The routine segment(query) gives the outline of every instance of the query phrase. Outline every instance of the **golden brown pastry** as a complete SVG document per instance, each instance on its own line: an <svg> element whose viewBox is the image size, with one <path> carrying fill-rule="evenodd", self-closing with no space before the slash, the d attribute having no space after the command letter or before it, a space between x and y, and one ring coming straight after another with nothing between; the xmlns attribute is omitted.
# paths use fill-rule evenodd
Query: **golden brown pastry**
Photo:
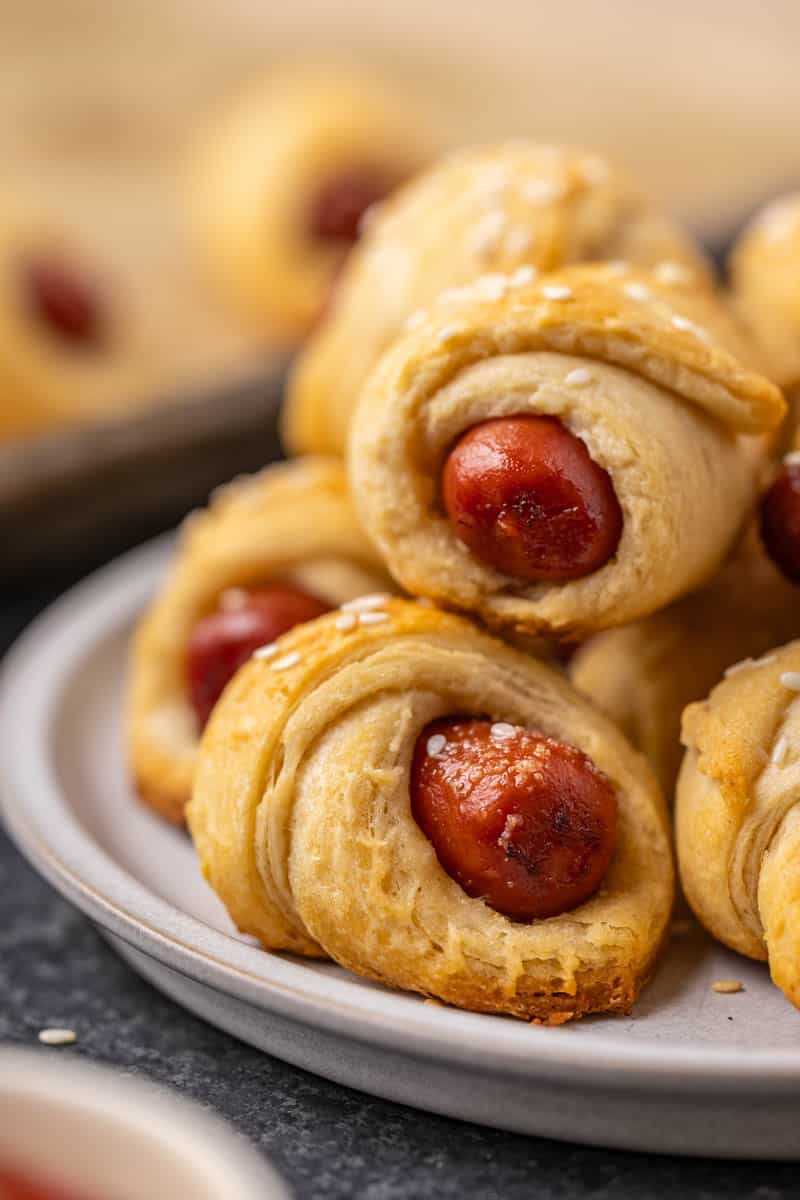
<svg viewBox="0 0 800 1200"><path fill-rule="evenodd" d="M765 348L773 377L785 388L793 390L800 385L800 194L793 194L769 204L754 217L735 245L729 265L733 298L741 314Z"/></svg>
<svg viewBox="0 0 800 1200"><path fill-rule="evenodd" d="M461 299L435 307L421 326L398 340L369 377L353 421L349 463L354 498L364 524L395 578L410 592L476 614L495 627L575 638L651 613L706 581L724 560L755 499L762 454L759 434L780 424L786 406L776 387L745 365L750 348L710 294L688 294L644 273L595 263L561 270L533 283L511 279L488 287L480 281Z"/></svg>
<svg viewBox="0 0 800 1200"><path fill-rule="evenodd" d="M716 938L743 955L768 961L774 983L800 1008L800 773L800 642L795 641L756 661L745 660L713 690L707 700L688 706L683 718L683 740L687 750L677 787L676 822L680 871L685 893L697 916Z"/></svg>
<svg viewBox="0 0 800 1200"><path fill-rule="evenodd" d="M78 239L21 203L4 205L0 212L0 440L34 434L63 426L81 424L123 412L140 403L155 385L149 361L155 357L125 288L110 263L99 264L85 238Z"/></svg>
<svg viewBox="0 0 800 1200"><path fill-rule="evenodd" d="M432 152L426 125L414 116L409 102L391 96L373 80L339 70L310 68L281 73L247 90L214 125L196 151L193 164L190 215L198 245L219 284L247 321L272 341L291 344L304 336L327 304L345 257L358 239L363 214L423 164Z"/></svg>
<svg viewBox="0 0 800 1200"><path fill-rule="evenodd" d="M386 579L351 510L344 473L336 460L310 459L271 467L216 492L208 509L193 516L182 532L175 561L161 591L137 629L131 657L128 704L129 755L136 785L143 800L169 819L180 823L190 791L201 730L221 691L240 664L295 623L312 618L345 601L387 587Z"/></svg>
<svg viewBox="0 0 800 1200"><path fill-rule="evenodd" d="M683 753L680 744L681 719L685 705L705 697L726 669L746 657L757 657L800 633L800 589L783 577L765 554L754 528L730 561L709 585L643 620L597 634L579 649L568 667L572 683L618 723L634 746L647 756L668 799L672 797Z"/></svg>
<svg viewBox="0 0 800 1200"><path fill-rule="evenodd" d="M651 209L627 178L598 156L574 149L517 141L449 154L382 206L343 275L334 306L303 352L291 377L284 423L285 443L295 452L345 453L350 417L366 379L380 355L409 322L413 324L439 297L487 275L489 288L502 286L502 277L520 278L576 261L614 258L655 268L667 282L695 286L707 280L705 261L683 232Z"/></svg>
<svg viewBox="0 0 800 1200"><path fill-rule="evenodd" d="M241 930L258 937L267 948L328 957L370 979L437 997L457 1006L557 1023L592 1012L628 1010L652 969L667 928L673 895L672 865L662 802L649 769L613 725L578 697L559 673L490 637L465 620L411 601L391 600L359 603L288 632L270 658L253 660L239 672L214 711L203 739L188 820L207 877Z"/></svg>

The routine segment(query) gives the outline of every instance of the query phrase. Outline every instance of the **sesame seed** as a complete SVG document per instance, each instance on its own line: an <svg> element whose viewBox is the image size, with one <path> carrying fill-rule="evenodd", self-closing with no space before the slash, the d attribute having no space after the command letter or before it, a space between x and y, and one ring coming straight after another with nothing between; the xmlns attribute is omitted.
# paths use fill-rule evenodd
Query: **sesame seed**
<svg viewBox="0 0 800 1200"><path fill-rule="evenodd" d="M343 613L335 619L335 627L339 630L345 632L350 631L355 628L357 621L355 613Z"/></svg>
<svg viewBox="0 0 800 1200"><path fill-rule="evenodd" d="M800 451L794 450L783 457L783 464L789 466L800 465Z"/></svg>
<svg viewBox="0 0 800 1200"><path fill-rule="evenodd" d="M461 330L455 326L446 326L439 330L437 336L437 340L441 342L446 342L452 339Z"/></svg>
<svg viewBox="0 0 800 1200"><path fill-rule="evenodd" d="M593 377L592 373L587 367L580 367L572 370L567 374L564 381L567 385L578 386L582 386L587 384L592 381Z"/></svg>
<svg viewBox="0 0 800 1200"><path fill-rule="evenodd" d="M515 727L511 724L506 722L497 722L492 724L490 732L493 737L504 739L510 738L515 736L517 731Z"/></svg>
<svg viewBox="0 0 800 1200"><path fill-rule="evenodd" d="M783 767L789 748L789 743L786 736L782 735L778 739L774 746L769 760L777 767Z"/></svg>
<svg viewBox="0 0 800 1200"><path fill-rule="evenodd" d="M427 315L424 310L417 310L409 316L405 323L405 330L409 332L416 330L424 324L427 317Z"/></svg>
<svg viewBox="0 0 800 1200"><path fill-rule="evenodd" d="M509 255L513 257L521 256L527 253L530 249L534 240L533 231L521 227L513 229L509 232L506 238L506 249Z"/></svg>
<svg viewBox="0 0 800 1200"><path fill-rule="evenodd" d="M709 340L709 336L706 330L687 318L675 313L670 319L671 324L676 328L683 331L689 332L701 339L707 341Z"/></svg>
<svg viewBox="0 0 800 1200"><path fill-rule="evenodd" d="M389 593L372 593L359 596L341 605L342 612L362 612L382 608L390 598Z"/></svg>
<svg viewBox="0 0 800 1200"><path fill-rule="evenodd" d="M573 295L572 289L563 285L546 285L541 288L542 295L551 300L565 300L571 298Z"/></svg>
<svg viewBox="0 0 800 1200"><path fill-rule="evenodd" d="M484 276L478 280L476 285L485 298L491 300L498 300L503 297L508 287L508 281L506 277L498 274Z"/></svg>
<svg viewBox="0 0 800 1200"><path fill-rule="evenodd" d="M359 626L368 626L382 624L389 621L389 613L378 611L361 612L358 617Z"/></svg>
<svg viewBox="0 0 800 1200"><path fill-rule="evenodd" d="M533 282L536 278L538 273L534 267L530 265L523 265L515 270L511 276L509 282L511 287L521 287Z"/></svg>
<svg viewBox="0 0 800 1200"><path fill-rule="evenodd" d="M266 644L256 649L252 654L252 658L258 660L265 660L273 658L278 653L278 647L276 643L272 643L270 644Z"/></svg>
<svg viewBox="0 0 800 1200"><path fill-rule="evenodd" d="M434 757L439 755L447 747L447 740L445 736L441 734L436 734L429 737L426 746L426 750L429 755Z"/></svg>
<svg viewBox="0 0 800 1200"><path fill-rule="evenodd" d="M535 206L545 206L555 202L563 197L566 189L562 181L547 179L533 179L524 184L521 190L524 199Z"/></svg>
<svg viewBox="0 0 800 1200"><path fill-rule="evenodd" d="M649 289L642 284L635 281L632 281L623 285L623 292L630 298L636 301L647 301L652 299L652 294Z"/></svg>
<svg viewBox="0 0 800 1200"><path fill-rule="evenodd" d="M787 689L793 691L800 691L800 672L790 671L782 674L780 678L781 685Z"/></svg>
<svg viewBox="0 0 800 1200"><path fill-rule="evenodd" d="M721 994L733 994L741 992L745 989L739 979L720 979L715 981L711 985L711 990L716 993Z"/></svg>
<svg viewBox="0 0 800 1200"><path fill-rule="evenodd" d="M497 208L483 215L472 233L470 240L470 247L474 253L481 257L488 255L496 248L507 222L506 214Z"/></svg>
<svg viewBox="0 0 800 1200"><path fill-rule="evenodd" d="M655 278L661 283L667 285L686 285L692 281L692 273L684 266L678 263L668 260L660 263L655 267L654 272Z"/></svg>
<svg viewBox="0 0 800 1200"><path fill-rule="evenodd" d="M271 666L272 670L279 671L291 668L300 663L301 659L301 655L297 652L291 652L272 662Z"/></svg>
<svg viewBox="0 0 800 1200"><path fill-rule="evenodd" d="M65 1028L47 1028L41 1030L38 1035L38 1040L44 1044L54 1046L69 1045L75 1043L77 1039L77 1035L73 1030Z"/></svg>

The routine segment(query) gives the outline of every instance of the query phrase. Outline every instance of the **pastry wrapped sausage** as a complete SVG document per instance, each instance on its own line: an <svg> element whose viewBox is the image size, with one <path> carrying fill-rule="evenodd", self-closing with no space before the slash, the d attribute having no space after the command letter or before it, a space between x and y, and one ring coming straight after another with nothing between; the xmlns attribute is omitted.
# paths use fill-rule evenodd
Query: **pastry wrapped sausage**
<svg viewBox="0 0 800 1200"><path fill-rule="evenodd" d="M128 704L128 744L133 776L142 799L170 820L181 823L190 792L200 734L209 714L230 677L253 652L293 626L357 596L385 588L388 582L353 514L342 469L336 460L311 459L272 467L219 491L206 511L195 515L183 530L174 564L164 585L137 629L131 656Z"/></svg>
<svg viewBox="0 0 800 1200"><path fill-rule="evenodd" d="M491 286L501 286L495 276L531 275L573 262L598 259L621 259L656 268L666 280L695 287L708 279L703 256L680 229L652 210L628 179L600 157L574 149L517 141L451 153L382 205L349 263L337 291L335 304L300 356L291 378L284 420L284 440L294 452L344 453L351 414L363 386L377 359L405 326L440 297L488 275Z"/></svg>
<svg viewBox="0 0 800 1200"><path fill-rule="evenodd" d="M373 80L334 70L308 68L271 77L239 98L206 135L195 152L191 174L190 217L197 244L220 287L251 325L273 342L292 345L307 333L327 304L345 258L358 239L363 214L424 163L431 153L426 123L413 115L408 101L393 98Z"/></svg>
<svg viewBox="0 0 800 1200"><path fill-rule="evenodd" d="M109 263L98 263L96 254L87 243L19 202L5 205L0 212L0 438L26 436L62 426L85 423L128 410L152 393L157 380L154 347L127 290Z"/></svg>
<svg viewBox="0 0 800 1200"><path fill-rule="evenodd" d="M706 581L722 563L754 500L761 462L761 441L753 436L779 425L786 407L777 388L745 365L750 348L711 296L689 295L661 284L652 276L597 263L565 269L534 283L505 281L490 293L478 283L463 300L438 307L419 328L406 334L387 352L366 384L353 422L350 452L351 485L360 516L394 576L411 593L477 613L492 626L576 638L650 613Z"/></svg>
<svg viewBox="0 0 800 1200"><path fill-rule="evenodd" d="M576 695L560 674L454 616L408 600L369 602L296 628L280 640L271 659L253 660L239 672L215 710L204 735L188 820L206 875L240 929L260 939L266 948L328 957L370 979L435 996L457 1006L557 1023L589 1012L627 1011L650 973L664 937L674 894L671 858L662 802L650 771L614 726Z"/></svg>
<svg viewBox="0 0 800 1200"><path fill-rule="evenodd" d="M774 983L800 1008L800 773L800 642L795 641L756 661L745 661L713 690L707 700L688 706L683 718L683 740L687 749L677 788L676 831L681 877L688 901L703 924L727 946L749 957L768 961Z"/></svg>

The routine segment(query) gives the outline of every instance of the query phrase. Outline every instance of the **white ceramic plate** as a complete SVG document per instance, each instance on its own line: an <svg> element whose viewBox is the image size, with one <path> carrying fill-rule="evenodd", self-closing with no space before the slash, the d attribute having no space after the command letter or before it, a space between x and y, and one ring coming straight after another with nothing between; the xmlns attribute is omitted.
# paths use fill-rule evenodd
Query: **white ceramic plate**
<svg viewBox="0 0 800 1200"><path fill-rule="evenodd" d="M121 730L121 703L127 642L131 627L163 571L170 547L162 541L127 556L73 590L32 626L8 657L0 690L0 782L8 827L24 853L55 886L94 919L133 967L187 1008L265 1051L342 1083L397 1101L507 1129L618 1147L707 1155L800 1158L796 1105L800 1089L800 1016L770 983L765 969L716 947L699 932L676 940L631 1018L594 1018L553 1030L428 1004L416 996L389 992L327 964L268 954L235 932L218 901L202 881L188 837L162 823L135 801L126 775ZM721 977L742 979L745 990L737 995L715 995L709 985Z"/></svg>

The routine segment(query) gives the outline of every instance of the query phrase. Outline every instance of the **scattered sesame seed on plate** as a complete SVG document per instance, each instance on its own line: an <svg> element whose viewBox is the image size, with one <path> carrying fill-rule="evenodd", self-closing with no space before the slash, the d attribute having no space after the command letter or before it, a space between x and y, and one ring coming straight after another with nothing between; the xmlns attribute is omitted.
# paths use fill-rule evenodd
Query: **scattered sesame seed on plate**
<svg viewBox="0 0 800 1200"><path fill-rule="evenodd" d="M716 993L721 994L735 994L744 991L744 987L740 980L736 979L721 979L714 981L711 985L711 990Z"/></svg>
<svg viewBox="0 0 800 1200"><path fill-rule="evenodd" d="M41 1030L38 1035L38 1040L44 1044L54 1046L70 1045L76 1042L77 1036L74 1030L65 1028L47 1028Z"/></svg>
<svg viewBox="0 0 800 1200"><path fill-rule="evenodd" d="M301 660L301 656L298 652L293 651L272 662L271 669L277 671L281 671L295 666L299 664Z"/></svg>
<svg viewBox="0 0 800 1200"><path fill-rule="evenodd" d="M587 367L580 367L572 370L566 375L564 381L567 385L576 386L582 386L592 381L593 377L592 373Z"/></svg>
<svg viewBox="0 0 800 1200"><path fill-rule="evenodd" d="M563 285L550 284L542 287L542 295L551 300L564 300L572 298L573 294L572 289Z"/></svg>
<svg viewBox="0 0 800 1200"><path fill-rule="evenodd" d="M781 674L780 678L780 682L782 686L791 691L800 692L800 672L794 671L789 671Z"/></svg>
<svg viewBox="0 0 800 1200"><path fill-rule="evenodd" d="M504 739L510 738L516 735L516 728L511 724L507 722L496 722L492 724L490 732L493 737Z"/></svg>
<svg viewBox="0 0 800 1200"><path fill-rule="evenodd" d="M445 736L441 734L436 734L429 737L426 744L426 750L429 756L437 757L447 746L447 740Z"/></svg>
<svg viewBox="0 0 800 1200"><path fill-rule="evenodd" d="M267 660L272 658L278 653L278 647L276 643L270 643L257 648L252 654L252 658L258 660Z"/></svg>
<svg viewBox="0 0 800 1200"><path fill-rule="evenodd" d="M385 623L389 621L389 614L381 611L367 611L359 614L358 619L359 625L364 626L371 626Z"/></svg>
<svg viewBox="0 0 800 1200"><path fill-rule="evenodd" d="M383 608L390 598L389 593L369 593L354 598L342 604L340 609L344 612L361 612Z"/></svg>
<svg viewBox="0 0 800 1200"><path fill-rule="evenodd" d="M357 621L356 613L342 613L335 619L335 627L339 630L345 632L350 631L355 628Z"/></svg>

